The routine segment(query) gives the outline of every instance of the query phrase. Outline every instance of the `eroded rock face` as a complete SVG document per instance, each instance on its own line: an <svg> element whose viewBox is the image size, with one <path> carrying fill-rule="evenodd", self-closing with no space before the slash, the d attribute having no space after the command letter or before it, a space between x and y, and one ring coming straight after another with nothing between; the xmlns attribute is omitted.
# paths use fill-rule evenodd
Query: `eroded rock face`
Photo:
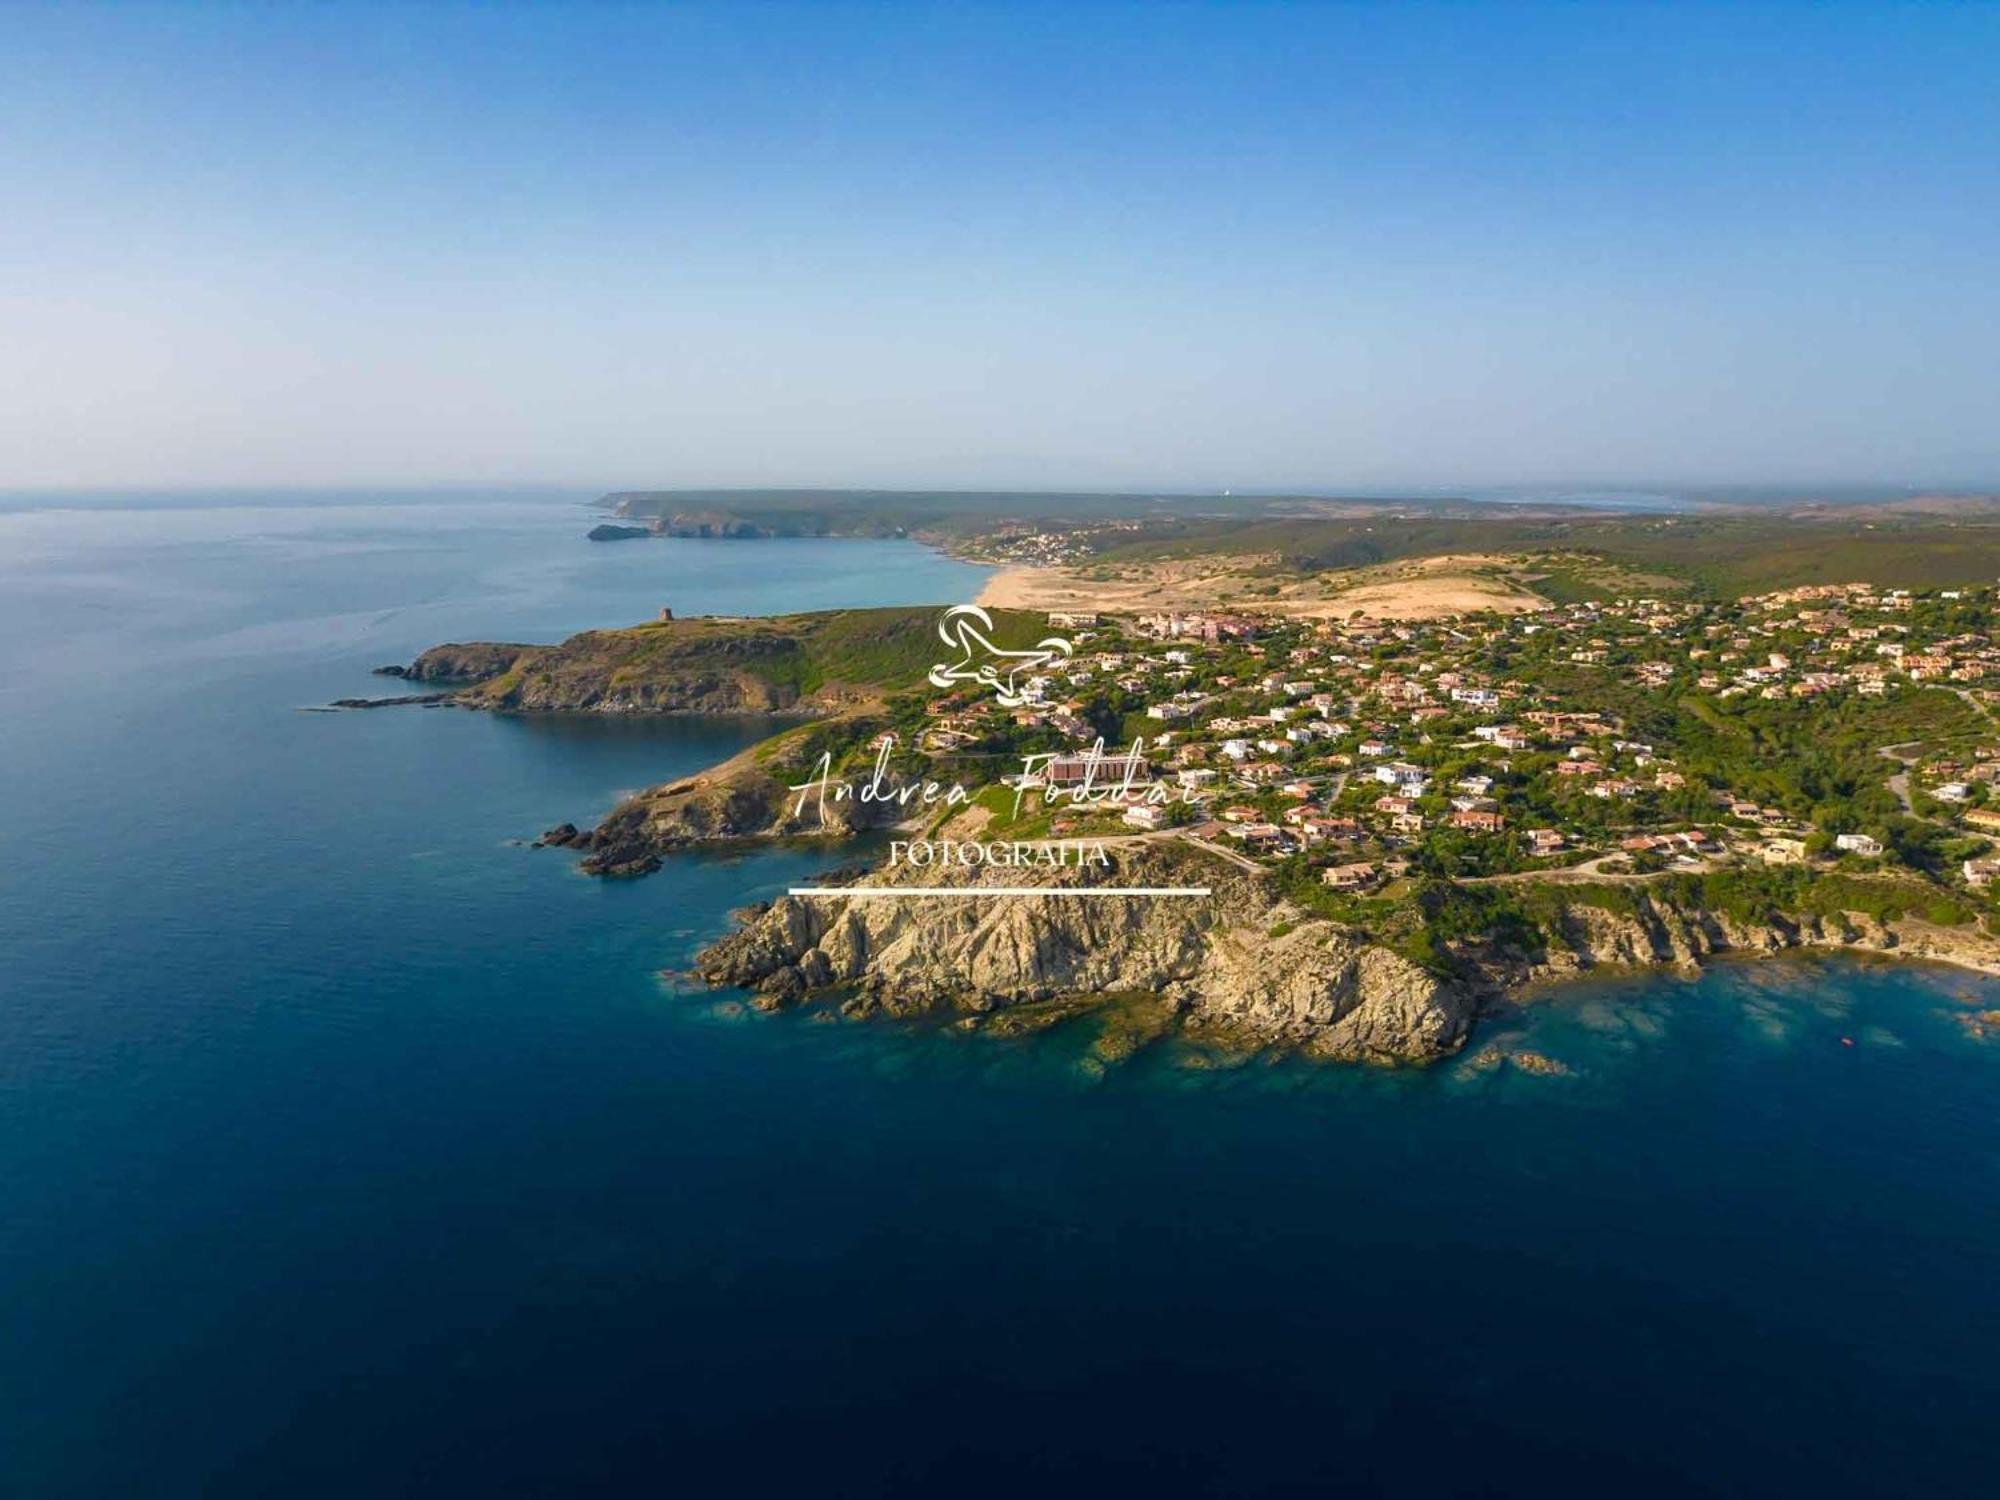
<svg viewBox="0 0 2000 1500"><path fill-rule="evenodd" d="M427 649L408 667L397 674L413 681L449 683L469 683L485 681L505 674L519 661L533 658L547 649L519 644L493 643L451 643Z"/></svg>
<svg viewBox="0 0 2000 1500"><path fill-rule="evenodd" d="M1749 923L1721 912L1679 907L1642 892L1633 893L1632 910L1615 912L1581 902L1566 906L1549 928L1549 948L1538 967L1557 975L1608 966L1625 967L1693 966L1715 953L1775 954L1793 949L1833 947L1891 950L1907 946L1897 930L1862 912L1774 918Z"/></svg>
<svg viewBox="0 0 2000 1500"><path fill-rule="evenodd" d="M1764 920L1746 921L1727 913L1675 905L1645 891L1636 891L1629 911L1611 911L1579 901L1564 908L1549 928L1547 950L1527 967L1494 974L1495 983L1505 986L1536 980L1560 979L1599 968L1695 967L1715 954L1775 955L1793 951L1834 949L1883 952L2000 973L2000 940L1971 924L1956 928L1938 927L1907 916L1889 924L1863 911L1793 915L1775 914Z"/></svg>
<svg viewBox="0 0 2000 1500"><path fill-rule="evenodd" d="M452 643L429 648L399 674L410 680L454 685L461 706L513 712L676 713L711 715L820 715L841 708L838 684L805 695L794 683L800 647L792 634L752 623L711 629L693 621L684 635L662 630L584 631L553 647L500 643Z"/></svg>
<svg viewBox="0 0 2000 1500"><path fill-rule="evenodd" d="M731 716L813 712L794 688L769 682L751 672L693 671L652 680L628 680L600 664L533 658L463 695L467 706L522 712L578 712L624 714L668 713Z"/></svg>
<svg viewBox="0 0 2000 1500"><path fill-rule="evenodd" d="M1310 920L1285 930L1299 915L1255 877L1195 854L1158 845L1118 850L1112 869L896 869L868 877L870 889L900 884L1026 886L1043 893L1017 897L785 897L752 915L740 930L702 953L697 970L712 983L746 986L777 1005L838 987L851 1013L987 1012L1074 995L1141 991L1162 995L1190 1026L1210 1026L1332 1058L1422 1062L1460 1046L1476 1010L1471 994L1332 922ZM1182 898L1065 896L1055 892L1093 884L1209 885L1212 895Z"/></svg>
<svg viewBox="0 0 2000 1500"><path fill-rule="evenodd" d="M1474 1023L1480 997L1602 968L1693 967L1717 953L1768 953L1829 948L1882 950L2000 970L2000 941L1973 928L1947 929L1906 921L1888 925L1859 912L1747 922L1715 911L1683 908L1636 890L1622 911L1579 901L1556 910L1540 953L1495 953L1474 942L1459 953L1460 979L1445 979L1335 922L1305 918L1257 877L1173 844L1151 843L1118 849L1113 870L974 867L881 870L862 878L865 889L902 884L1023 886L1042 893L1016 897L787 897L747 912L740 929L699 955L697 970L708 982L749 988L768 1006L790 1005L817 993L839 994L849 1014L957 1013L1005 1018L1010 1008L1142 992L1163 998L1183 1026L1341 1060L1424 1061L1458 1050ZM1186 899L1081 898L1057 892L1085 884L1209 885L1212 896Z"/></svg>

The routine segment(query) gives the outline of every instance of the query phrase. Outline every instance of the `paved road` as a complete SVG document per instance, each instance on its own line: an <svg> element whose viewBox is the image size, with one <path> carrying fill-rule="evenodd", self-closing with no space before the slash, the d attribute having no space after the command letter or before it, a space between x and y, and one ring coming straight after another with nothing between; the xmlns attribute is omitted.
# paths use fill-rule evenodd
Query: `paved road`
<svg viewBox="0 0 2000 1500"><path fill-rule="evenodd" d="M1600 868L1606 861L1626 857L1616 853L1606 853L1578 865L1557 869L1516 872L1480 877L1463 877L1458 883L1469 884L1534 882L1539 883L1644 883L1657 880L1668 874L1696 873L1685 866L1673 866L1659 871L1623 873L1605 872ZM1705 861L1700 868L1705 869L1711 867Z"/></svg>
<svg viewBox="0 0 2000 1500"><path fill-rule="evenodd" d="M1878 748L1877 755L1898 764L1900 768L1887 778L1886 785L1897 798L1905 814L1916 818L1910 790L1911 768L1920 757L1916 753L1900 754L1922 744L1922 740L1912 740ZM1991 709L1967 688L1948 688L1951 692L1982 716L1991 727L2000 728L2000 719L1996 719Z"/></svg>
<svg viewBox="0 0 2000 1500"><path fill-rule="evenodd" d="M1907 756L1896 753L1922 743L1915 740L1879 748L1876 754L1898 764L1900 769L1888 777L1886 785L1898 799L1905 814L1916 817L1910 791L1910 767L1919 757L1913 754Z"/></svg>
<svg viewBox="0 0 2000 1500"><path fill-rule="evenodd" d="M1908 816L1916 817L1916 804L1910 801L1910 764L1916 760L1916 756L1898 756L1897 752L1903 748L1902 744L1886 744L1875 752L1885 760L1894 760L1902 769L1888 779L1888 790L1894 793ZM1905 744L1918 744L1918 740L1906 740Z"/></svg>

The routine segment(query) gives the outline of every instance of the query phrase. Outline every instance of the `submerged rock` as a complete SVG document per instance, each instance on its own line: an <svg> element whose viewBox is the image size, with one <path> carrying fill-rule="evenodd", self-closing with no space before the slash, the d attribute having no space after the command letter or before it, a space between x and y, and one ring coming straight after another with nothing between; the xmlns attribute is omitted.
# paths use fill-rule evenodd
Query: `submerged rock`
<svg viewBox="0 0 2000 1500"><path fill-rule="evenodd" d="M1515 1068L1530 1075L1554 1077L1568 1076L1571 1070L1566 1064L1535 1051L1522 1049L1510 1053L1507 1060Z"/></svg>
<svg viewBox="0 0 2000 1500"><path fill-rule="evenodd" d="M1988 1009L1974 1012L1960 1013L1957 1018L1970 1039L1982 1041L2000 1039L2000 1009Z"/></svg>

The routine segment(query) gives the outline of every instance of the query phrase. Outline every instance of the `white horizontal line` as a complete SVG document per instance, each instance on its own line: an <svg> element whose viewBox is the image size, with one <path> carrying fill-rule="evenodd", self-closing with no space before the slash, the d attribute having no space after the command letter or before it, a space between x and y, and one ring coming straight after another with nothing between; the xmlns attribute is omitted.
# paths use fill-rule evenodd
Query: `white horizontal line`
<svg viewBox="0 0 2000 1500"><path fill-rule="evenodd" d="M940 896L951 897L989 896L1008 897L1048 896L1069 897L1129 896L1164 897L1205 896L1212 894L1210 887L1106 887L954 886L950 887L790 887L788 893L795 896L822 895L855 898L914 897Z"/></svg>

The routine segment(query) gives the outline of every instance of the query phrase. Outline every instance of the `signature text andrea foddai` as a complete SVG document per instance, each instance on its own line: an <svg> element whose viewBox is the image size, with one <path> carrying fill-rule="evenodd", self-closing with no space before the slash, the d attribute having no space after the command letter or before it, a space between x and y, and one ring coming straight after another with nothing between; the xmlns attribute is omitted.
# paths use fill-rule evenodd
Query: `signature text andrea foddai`
<svg viewBox="0 0 2000 1500"><path fill-rule="evenodd" d="M1135 747L1122 756L1107 756L1101 738L1086 756L1088 765L1082 781L1071 787L1040 784L1041 772L1057 756L1045 751L1023 756L1023 771L1014 783L1014 815L1018 816L1025 800L1038 790L1047 804L1062 801L1116 805L1161 805L1176 801L1198 803L1203 799L1195 792L1161 783L1138 783L1137 776L1144 764ZM942 783L932 780L897 782L889 776L889 759L894 748L894 736L883 736L869 775L855 783L833 778L831 751L822 752L808 780L787 787L797 794L792 816L800 816L815 798L823 823L830 802L892 802L902 806L959 806L971 802L974 793L961 782ZM1100 782L1094 773L1100 765L1110 774Z"/></svg>

